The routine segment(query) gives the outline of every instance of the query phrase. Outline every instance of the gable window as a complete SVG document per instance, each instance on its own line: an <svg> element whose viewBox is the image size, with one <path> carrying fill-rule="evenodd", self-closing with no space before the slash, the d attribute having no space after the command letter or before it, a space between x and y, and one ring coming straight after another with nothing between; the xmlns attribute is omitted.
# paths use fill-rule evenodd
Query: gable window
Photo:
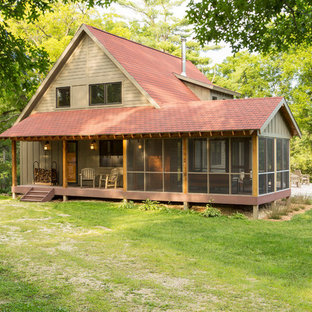
<svg viewBox="0 0 312 312"><path fill-rule="evenodd" d="M100 150L100 167L122 167L123 165L123 141L121 140L106 140L104 141L100 141L99 147L100 146L99 152Z"/></svg>
<svg viewBox="0 0 312 312"><path fill-rule="evenodd" d="M57 108L64 107L70 107L70 87L58 87L60 88L56 88L56 106Z"/></svg>
<svg viewBox="0 0 312 312"><path fill-rule="evenodd" d="M94 84L89 86L89 87L90 103L89 101L90 106L95 105L103 105L118 104L122 102L121 95L121 82L114 82L116 83L112 83Z"/></svg>

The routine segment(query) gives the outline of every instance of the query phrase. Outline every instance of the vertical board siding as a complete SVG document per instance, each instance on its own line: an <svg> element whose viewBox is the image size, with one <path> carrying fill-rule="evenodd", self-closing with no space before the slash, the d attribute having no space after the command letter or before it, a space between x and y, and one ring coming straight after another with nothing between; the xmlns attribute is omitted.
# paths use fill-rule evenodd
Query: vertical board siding
<svg viewBox="0 0 312 312"><path fill-rule="evenodd" d="M182 82L201 100L211 100L211 91L209 89L190 83L186 82Z"/></svg>
<svg viewBox="0 0 312 312"><path fill-rule="evenodd" d="M93 41L90 37L85 36L68 60L54 81L37 104L33 112L44 112L56 110L56 87L71 86L71 108L89 108L89 84L111 82L122 82L122 106L133 106L150 105L145 97L141 93L126 77L117 67Z"/></svg>
<svg viewBox="0 0 312 312"><path fill-rule="evenodd" d="M287 138L291 138L291 134L287 126L287 124L279 111L277 113L271 121L263 131L263 135L274 137L280 137Z"/></svg>

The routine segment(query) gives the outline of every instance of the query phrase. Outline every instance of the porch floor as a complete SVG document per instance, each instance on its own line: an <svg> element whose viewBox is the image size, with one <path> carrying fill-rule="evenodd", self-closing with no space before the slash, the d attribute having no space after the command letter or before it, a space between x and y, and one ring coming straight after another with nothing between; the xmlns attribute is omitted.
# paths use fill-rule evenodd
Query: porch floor
<svg viewBox="0 0 312 312"><path fill-rule="evenodd" d="M120 199L124 198L124 192L122 188L115 188L117 189L112 188L108 189L102 188L94 188L74 186L68 186L66 189L61 186L57 186L43 185L34 184L36 185L20 185L15 187L14 190L15 193L24 194L31 188L42 189L54 189L55 193L55 196L64 196L83 197L106 198L113 198Z"/></svg>
<svg viewBox="0 0 312 312"><path fill-rule="evenodd" d="M102 188L91 188L75 186L70 186L66 188L59 186L33 185L21 185L13 187L12 192L19 194L24 194L30 190L30 188L43 189L54 189L55 196L87 197L90 198L115 199L147 200L146 199L168 202L179 202L202 203L209 203L209 202L221 204L242 205L258 205L274 201L291 195L291 190L289 189L263 195L257 196L246 195L214 194L186 193L155 192L131 191L124 191L123 188L112 188L108 189Z"/></svg>

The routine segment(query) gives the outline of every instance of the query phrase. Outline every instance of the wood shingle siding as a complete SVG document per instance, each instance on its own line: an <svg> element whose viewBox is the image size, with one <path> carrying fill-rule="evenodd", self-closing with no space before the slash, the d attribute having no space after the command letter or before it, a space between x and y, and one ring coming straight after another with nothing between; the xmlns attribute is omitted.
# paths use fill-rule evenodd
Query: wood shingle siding
<svg viewBox="0 0 312 312"><path fill-rule="evenodd" d="M150 105L147 100L116 66L88 36L85 36L53 82L34 109L33 112L47 112L56 110L56 87L60 87L71 86L71 107L67 109L89 108L89 85L97 83L122 82L122 105L113 105L116 106L141 106Z"/></svg>

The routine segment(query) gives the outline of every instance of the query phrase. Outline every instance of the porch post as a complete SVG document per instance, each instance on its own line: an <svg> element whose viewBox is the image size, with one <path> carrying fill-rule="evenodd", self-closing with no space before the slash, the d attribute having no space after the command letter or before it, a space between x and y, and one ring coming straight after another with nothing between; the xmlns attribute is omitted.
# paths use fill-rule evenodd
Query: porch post
<svg viewBox="0 0 312 312"><path fill-rule="evenodd" d="M12 140L12 198L15 199L16 197L15 189L14 189L17 185L17 166L16 149L16 141L14 140Z"/></svg>
<svg viewBox="0 0 312 312"><path fill-rule="evenodd" d="M127 190L127 140L123 140L123 191L126 192Z"/></svg>
<svg viewBox="0 0 312 312"><path fill-rule="evenodd" d="M67 179L67 141L65 140L62 141L63 145L63 153L62 151L63 157L63 188L67 188L68 184ZM67 199L67 195L63 195L63 201L66 201Z"/></svg>
<svg viewBox="0 0 312 312"><path fill-rule="evenodd" d="M182 140L183 158L183 169L182 167L183 173L183 193L186 194L187 194L188 188L188 156L187 152L188 146L188 140L187 138L183 138ZM186 201L183 202L184 210L187 210L189 207L189 203Z"/></svg>
<svg viewBox="0 0 312 312"><path fill-rule="evenodd" d="M274 154L273 152L274 156L274 192L278 191L277 190L277 184L276 186L277 182L277 150L276 152L277 145L277 141L275 137L274 140Z"/></svg>
<svg viewBox="0 0 312 312"><path fill-rule="evenodd" d="M258 188L258 169L259 171L258 162L258 138L257 134L254 134L252 137L252 152L253 156L252 161L252 196L257 197L258 197L259 193ZM254 219L258 219L259 207L258 205L254 205L253 208L253 217Z"/></svg>

